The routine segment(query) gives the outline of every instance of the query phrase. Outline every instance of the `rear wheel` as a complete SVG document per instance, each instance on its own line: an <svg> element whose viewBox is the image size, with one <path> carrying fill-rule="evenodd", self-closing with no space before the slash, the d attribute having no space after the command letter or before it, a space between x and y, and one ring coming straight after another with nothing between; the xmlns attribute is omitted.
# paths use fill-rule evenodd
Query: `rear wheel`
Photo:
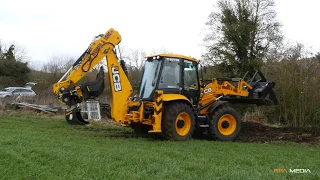
<svg viewBox="0 0 320 180"><path fill-rule="evenodd" d="M240 132L241 124L241 119L239 113L238 113L232 108L225 106L223 106L214 111L214 113L210 115L209 129L209 133L208 131L209 136L213 139L217 139L221 140L226 141L232 140L237 137Z"/></svg>
<svg viewBox="0 0 320 180"><path fill-rule="evenodd" d="M175 102L166 106L163 114L162 123L162 131L165 138L171 140L186 140L191 138L195 128L195 117L193 111L190 106L184 103L180 102Z"/></svg>

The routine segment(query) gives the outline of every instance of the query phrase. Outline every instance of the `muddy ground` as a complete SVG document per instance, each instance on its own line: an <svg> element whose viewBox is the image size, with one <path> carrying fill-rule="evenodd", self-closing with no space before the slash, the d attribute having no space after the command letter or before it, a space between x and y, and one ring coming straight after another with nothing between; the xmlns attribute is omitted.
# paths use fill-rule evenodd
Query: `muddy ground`
<svg viewBox="0 0 320 180"><path fill-rule="evenodd" d="M262 124L257 121L248 121L246 122L242 122L241 127L241 131L238 137L233 141L240 142L254 142L263 143L284 142L293 142L301 144L320 146L320 126L316 127L274 127L267 125ZM140 137L135 134L127 131L122 131L122 126L117 133L113 132L109 134L108 132L105 137L112 137L121 138L126 137L130 138ZM107 121L94 122L97 124L104 126L120 126L111 120ZM208 139L206 133L196 138L197 139ZM150 134L151 138L164 139L154 134ZM90 128L86 130L101 131L101 129ZM5 111L0 111L0 118L4 112ZM63 118L63 116L59 117L61 116L58 117Z"/></svg>
<svg viewBox="0 0 320 180"><path fill-rule="evenodd" d="M316 146L320 146L320 127L273 127L268 125L264 125L256 121L252 122L242 122L240 135L233 141L238 142L248 142L263 143L292 142L307 145ZM122 137L131 138L139 137L142 135L137 135L132 132L128 131L122 131L119 127L119 131L106 134L106 137L117 138L124 138ZM155 138L159 140L163 140L163 137L161 135L153 134L149 134L147 135L150 139ZM111 121L106 122L100 122L98 123L104 126L119 126ZM204 134L199 136L195 137L196 139L209 140L205 132Z"/></svg>
<svg viewBox="0 0 320 180"><path fill-rule="evenodd" d="M260 142L264 143L268 142L287 141L289 141L297 143L315 145L320 145L320 127L273 127L261 124L257 122L243 122L242 124L242 128L241 132L239 136L235 141L244 142Z"/></svg>

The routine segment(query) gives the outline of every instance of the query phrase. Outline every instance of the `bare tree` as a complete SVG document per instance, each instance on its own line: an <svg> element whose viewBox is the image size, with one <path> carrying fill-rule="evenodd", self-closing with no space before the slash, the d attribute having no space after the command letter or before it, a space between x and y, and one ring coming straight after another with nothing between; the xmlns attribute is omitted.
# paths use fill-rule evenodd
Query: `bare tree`
<svg viewBox="0 0 320 180"><path fill-rule="evenodd" d="M8 50L11 45L14 45L14 54L15 58L17 61L30 63L31 58L28 54L27 48L14 41L12 42L3 42L0 38L0 54L6 53L5 52L5 51L7 48Z"/></svg>
<svg viewBox="0 0 320 180"><path fill-rule="evenodd" d="M31 70L28 64L28 60L26 55L26 51L19 45L16 44L18 43L7 45L9 44L2 42L4 41L0 41L0 70L1 84L4 85L20 85L26 83L28 80L28 74L29 74Z"/></svg>
<svg viewBox="0 0 320 180"><path fill-rule="evenodd" d="M170 54L174 53L164 48L159 48L161 49L153 49L151 52L151 54L165 54L172 53Z"/></svg>
<svg viewBox="0 0 320 180"><path fill-rule="evenodd" d="M320 90L320 62L314 57L310 58L310 52L301 44L296 44L296 45L289 47L284 51L283 58L281 61L268 62L266 66L262 69L267 77L277 83L275 90L279 100L279 105L274 107L274 111L271 112L271 118L278 118L278 120L292 126L303 126L309 124L315 124L319 123L320 114L316 112L320 112Z"/></svg>
<svg viewBox="0 0 320 180"><path fill-rule="evenodd" d="M76 58L65 55L56 55L51 58L50 59L47 63L43 65L42 69L44 72L51 73L64 73L71 67L75 60L75 59Z"/></svg>
<svg viewBox="0 0 320 180"><path fill-rule="evenodd" d="M144 61L146 54L144 51L135 50L131 50L130 54L127 54L128 61L130 65L131 68L135 68L136 70L141 71L143 67Z"/></svg>

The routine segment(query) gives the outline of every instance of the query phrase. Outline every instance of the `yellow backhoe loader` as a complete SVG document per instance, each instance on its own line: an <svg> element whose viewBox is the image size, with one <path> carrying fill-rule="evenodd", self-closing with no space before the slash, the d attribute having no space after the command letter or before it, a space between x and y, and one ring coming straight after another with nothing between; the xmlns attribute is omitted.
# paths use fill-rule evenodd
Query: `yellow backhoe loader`
<svg viewBox="0 0 320 180"><path fill-rule="evenodd" d="M110 114L110 118L122 125L126 127L132 127L136 133L162 133L165 138L171 140L185 140L191 138L195 132L207 132L210 137L222 140L232 140L239 134L241 125L240 114L226 104L229 103L248 103L262 105L277 104L277 99L273 89L276 83L272 82L267 82L265 78L259 70L252 74L249 82L244 81L244 78L214 78L210 80L201 79L200 77L205 68L200 68L199 61L194 58L176 54L158 54L146 57L145 59L143 72L140 83L139 93L131 98L133 90L128 77L125 61L120 58L120 54L117 52L119 43L121 42L121 35L115 30L111 28L107 32L96 37L86 50L58 82L53 85L53 91L61 103L67 105L66 116L66 121L71 124L89 124L81 116L79 103L94 98L98 98L104 90L104 79L105 75L102 66L98 72L96 81L77 85L75 84L82 78L96 65L105 58L107 65L107 72L109 76L109 82L111 94Z"/></svg>

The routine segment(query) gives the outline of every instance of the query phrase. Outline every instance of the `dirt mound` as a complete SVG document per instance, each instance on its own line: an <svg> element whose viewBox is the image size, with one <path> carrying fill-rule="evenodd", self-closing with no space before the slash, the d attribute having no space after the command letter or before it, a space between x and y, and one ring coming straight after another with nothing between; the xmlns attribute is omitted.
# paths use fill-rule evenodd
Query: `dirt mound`
<svg viewBox="0 0 320 180"><path fill-rule="evenodd" d="M290 141L298 143L305 143L315 145L320 145L320 127L272 127L255 122L243 122L242 124L242 128L241 132L239 136L235 141L246 142L264 142L285 141Z"/></svg>

